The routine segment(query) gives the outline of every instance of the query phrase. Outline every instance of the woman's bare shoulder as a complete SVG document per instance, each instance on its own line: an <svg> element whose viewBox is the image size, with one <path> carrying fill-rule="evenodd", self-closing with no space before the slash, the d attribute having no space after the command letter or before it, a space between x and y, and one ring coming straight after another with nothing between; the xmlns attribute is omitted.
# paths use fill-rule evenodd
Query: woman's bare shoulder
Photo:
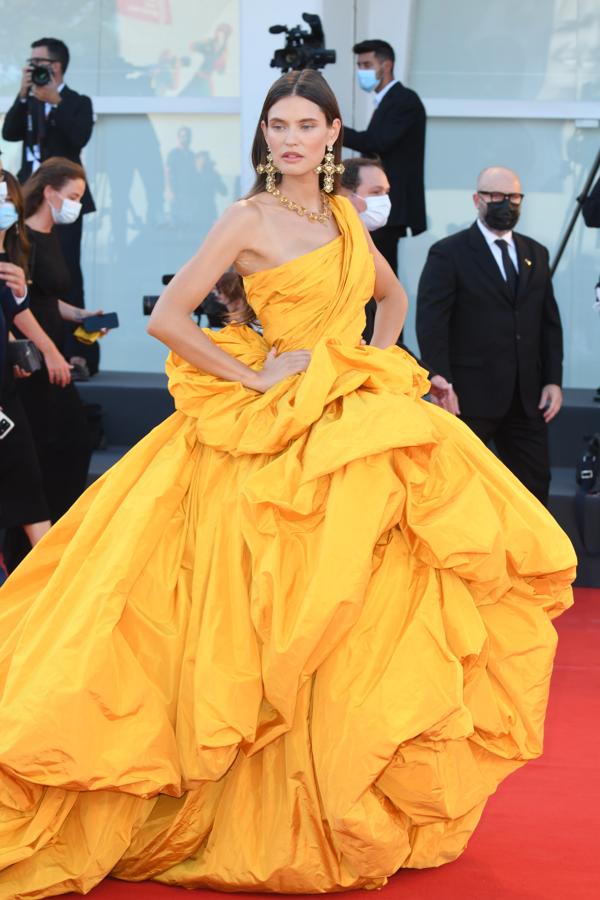
<svg viewBox="0 0 600 900"><path fill-rule="evenodd" d="M262 202L254 197L240 199L226 209L221 218L229 227L250 228L254 228L260 225L264 215Z"/></svg>

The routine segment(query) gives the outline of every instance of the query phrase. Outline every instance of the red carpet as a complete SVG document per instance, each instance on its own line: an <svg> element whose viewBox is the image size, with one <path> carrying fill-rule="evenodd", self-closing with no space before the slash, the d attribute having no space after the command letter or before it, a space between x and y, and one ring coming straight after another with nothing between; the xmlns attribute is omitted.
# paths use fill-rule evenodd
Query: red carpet
<svg viewBox="0 0 600 900"><path fill-rule="evenodd" d="M488 804L481 823L462 859L439 869L401 872L377 895L382 900L534 900L591 900L600 894L600 589L577 589L576 606L557 622L560 638L546 730L546 748L543 758L512 775ZM108 879L88 895L93 900L172 900L189 896L190 892L151 883L131 884ZM343 894L344 900L365 900L366 892L358 891ZM216 893L196 890L191 896L215 900ZM254 894L251 898L274 898L272 894Z"/></svg>

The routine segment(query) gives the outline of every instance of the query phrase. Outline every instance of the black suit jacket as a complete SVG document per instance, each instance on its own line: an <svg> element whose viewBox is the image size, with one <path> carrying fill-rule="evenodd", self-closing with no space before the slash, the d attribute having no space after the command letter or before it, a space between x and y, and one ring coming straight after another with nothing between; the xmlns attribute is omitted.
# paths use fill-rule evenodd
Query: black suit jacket
<svg viewBox="0 0 600 900"><path fill-rule="evenodd" d="M530 418L539 415L538 404L542 387L550 383L561 385L563 348L561 322L550 278L548 251L539 243L523 235L514 233L519 265L519 280L516 301L512 298L498 265L478 225L474 223L470 228L435 243L431 248L419 282L417 301L417 334L422 355L436 371L453 383L464 416L490 418L502 417L510 407L517 379L525 412Z"/></svg>
<svg viewBox="0 0 600 900"><path fill-rule="evenodd" d="M424 179L424 161L426 116L423 104L415 92L398 83L388 91L375 111L365 132L344 127L344 145L368 157L379 156L391 185L390 196L392 206L387 225L410 227L413 236L426 230L426 221Z"/></svg>
<svg viewBox="0 0 600 900"><path fill-rule="evenodd" d="M74 91L65 85L61 93L61 103L50 111L44 126L44 133L40 136L40 123L44 115L44 104L31 96L25 103L18 97L6 114L2 130L2 137L8 141L23 141L22 162L18 177L21 183L26 181L32 170L32 162L26 159L26 147L40 143L41 161L56 156L64 157L81 165L81 150L88 142L91 136L94 122L91 99ZM94 202L87 183L82 201L84 214L95 210ZM28 113L31 109L31 129L28 134Z"/></svg>

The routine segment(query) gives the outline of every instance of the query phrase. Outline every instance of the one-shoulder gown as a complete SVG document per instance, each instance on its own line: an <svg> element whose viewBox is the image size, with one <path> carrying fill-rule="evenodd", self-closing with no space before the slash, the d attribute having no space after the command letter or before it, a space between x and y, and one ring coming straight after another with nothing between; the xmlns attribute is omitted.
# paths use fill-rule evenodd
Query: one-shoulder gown
<svg viewBox="0 0 600 900"><path fill-rule="evenodd" d="M439 866L462 853L489 797L506 775L540 754L556 635L551 620L570 605L575 559L571 544L550 515L460 421L425 400L426 374L407 353L360 346L365 304L374 289L374 267L361 224L347 200L332 198L332 208L341 234L321 248L244 280L265 332L233 325L209 336L219 347L259 369L270 347L313 350L309 368L261 394L199 371L173 354L166 363L176 410L90 488L27 557L0 592L0 896L3 900L88 891L105 876L235 891L314 892L380 886L400 868Z"/></svg>

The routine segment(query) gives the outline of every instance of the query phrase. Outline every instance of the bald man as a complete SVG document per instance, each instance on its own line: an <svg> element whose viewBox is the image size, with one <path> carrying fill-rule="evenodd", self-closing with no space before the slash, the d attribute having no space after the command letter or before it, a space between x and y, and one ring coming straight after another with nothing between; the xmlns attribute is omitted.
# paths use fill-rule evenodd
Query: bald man
<svg viewBox="0 0 600 900"><path fill-rule="evenodd" d="M550 479L547 424L559 412L562 401L562 327L550 277L548 253L545 247L527 236L514 232L524 201L519 177L513 170L496 166L481 171L473 199L478 218L470 228L435 243L430 250L419 284L417 302L417 333L422 357L452 384L454 396L446 408L458 414L486 444L493 442L499 457L542 503L547 503Z"/></svg>

